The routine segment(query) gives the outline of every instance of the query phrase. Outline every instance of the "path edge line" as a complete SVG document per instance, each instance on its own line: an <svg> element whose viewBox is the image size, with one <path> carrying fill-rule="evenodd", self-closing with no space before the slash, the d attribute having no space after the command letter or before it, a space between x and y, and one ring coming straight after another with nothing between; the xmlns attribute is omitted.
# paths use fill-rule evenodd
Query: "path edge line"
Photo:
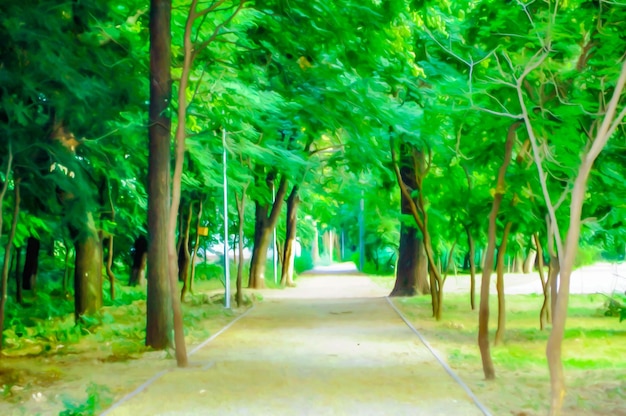
<svg viewBox="0 0 626 416"><path fill-rule="evenodd" d="M391 300L388 295L385 298L390 306L411 330L418 337L422 343L435 358L453 380L457 382L483 414L485 416L493 416L487 408L480 401L472 391L454 371L449 366L432 347L426 339L411 323L402 313Z"/></svg>
<svg viewBox="0 0 626 416"><path fill-rule="evenodd" d="M134 390L127 394L108 408L99 414L101 416L105 416L143 391L157 380L166 374L173 371L177 368L175 367L163 370L153 376ZM242 314L237 317L236 318L200 344L193 348L187 355L191 356L211 342L220 335L231 327L241 319L247 315L250 311L254 309L255 305L253 305Z"/></svg>

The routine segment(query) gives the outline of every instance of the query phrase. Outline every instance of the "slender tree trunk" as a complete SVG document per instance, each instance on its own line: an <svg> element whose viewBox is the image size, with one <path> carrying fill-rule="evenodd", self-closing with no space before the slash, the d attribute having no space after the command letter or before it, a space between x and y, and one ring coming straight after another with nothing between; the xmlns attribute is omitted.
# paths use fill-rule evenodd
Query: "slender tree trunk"
<svg viewBox="0 0 626 416"><path fill-rule="evenodd" d="M242 285L244 260L244 240L245 200L247 184L242 191L241 198L238 198L237 194L235 194L235 198L237 207L238 219L238 242L239 260L237 266L236 293L236 298L237 306L241 307L243 303Z"/></svg>
<svg viewBox="0 0 626 416"><path fill-rule="evenodd" d="M189 289L189 268L190 260L189 243L191 222L193 211L193 204L191 203L188 208L187 219L184 231L184 236L181 249L178 252L178 280L183 282L183 286L181 292L181 296L180 300L183 301L185 296Z"/></svg>
<svg viewBox="0 0 626 416"><path fill-rule="evenodd" d="M3 346L3 339L2 335L4 330L5 310L7 297L8 279L13 243L15 236L19 215L21 199L20 198L20 179L18 178L14 180L14 206L12 222L5 248L4 262L2 271L1 282L2 285L0 293L0 351ZM6 179L8 182L8 177Z"/></svg>
<svg viewBox="0 0 626 416"><path fill-rule="evenodd" d="M106 267L106 272L108 279L110 283L110 289L109 293L112 301L115 299L115 275L112 270L113 257L114 249L114 239L113 241L114 236L111 234L108 238L107 258Z"/></svg>
<svg viewBox="0 0 626 416"><path fill-rule="evenodd" d="M199 207L197 216L196 229L196 237L194 242L194 246L193 253L191 260L191 271L189 279L189 292L193 295L193 285L195 277L196 264L196 260L198 249L200 248L199 244L200 240L200 235L199 231L201 224L201 219L203 211L203 204L201 199L199 202Z"/></svg>
<svg viewBox="0 0 626 416"><path fill-rule="evenodd" d="M169 114L169 105L171 98L171 78L170 74L171 56L170 50L171 38L170 22L171 16L171 0L150 0L150 80L149 135L148 192L148 252L147 259L148 269L146 345L156 349L164 349L172 344L172 310L169 277L168 238L168 225L170 182L170 143L171 121Z"/></svg>
<svg viewBox="0 0 626 416"><path fill-rule="evenodd" d="M111 232L108 237L108 247L106 267L106 272L108 279L110 283L110 294L111 300L115 300L115 276L112 270L113 257L114 253L114 236ZM110 209L110 213L111 221L115 223L115 209L111 192L111 187L108 179L106 185Z"/></svg>
<svg viewBox="0 0 626 416"><path fill-rule="evenodd" d="M287 200L286 232L285 239L281 275L281 286L293 287L294 285L293 279L295 255L295 247L297 228L297 213L300 200L298 194L298 185L294 185Z"/></svg>
<svg viewBox="0 0 626 416"><path fill-rule="evenodd" d="M98 231L91 213L86 213L81 225L82 229L79 230L73 227L72 232L75 245L75 264L74 273L75 319L78 323L83 315L96 313L102 306L102 268L103 264L102 253L102 246Z"/></svg>
<svg viewBox="0 0 626 416"><path fill-rule="evenodd" d="M27 241L26 254L22 277L22 286L24 290L35 290L38 271L40 244L40 240L34 237L30 236Z"/></svg>
<svg viewBox="0 0 626 416"><path fill-rule="evenodd" d="M510 126L505 144L505 150L502 164L499 169L494 198L489 218L488 235L488 240L482 273L480 297L479 318L478 343L481 355L484 375L487 380L495 379L495 370L491 355L488 329L489 317L489 303L490 281L494 263L494 257L496 242L497 218L506 188L505 175L511 160L512 151L516 136L516 130L521 124L519 121Z"/></svg>
<svg viewBox="0 0 626 416"><path fill-rule="evenodd" d="M16 300L18 304L23 304L23 294L21 268L21 253L22 251L21 247L16 247L16 249L14 275L16 283Z"/></svg>
<svg viewBox="0 0 626 416"><path fill-rule="evenodd" d="M466 232L467 236L469 251L470 285L470 301L471 309L475 311L475 301L476 283L475 274L476 276L475 253L475 245L469 227L465 227Z"/></svg>
<svg viewBox="0 0 626 416"><path fill-rule="evenodd" d="M504 272L505 268L504 264L508 238L512 224L509 220L506 224L502 235L502 239L498 249L496 266L497 280L496 284L498 300L498 324L494 342L494 345L499 345L503 342L505 330L506 320L505 295L504 290Z"/></svg>
<svg viewBox="0 0 626 416"><path fill-rule="evenodd" d="M539 316L540 330L544 330L545 326L547 323L549 314L548 312L549 308L550 294L549 286L548 285L549 281L545 279L544 268L543 249L538 235L536 232L533 236L535 243L537 251L538 269L538 273L540 278L542 288L543 296L544 297Z"/></svg>

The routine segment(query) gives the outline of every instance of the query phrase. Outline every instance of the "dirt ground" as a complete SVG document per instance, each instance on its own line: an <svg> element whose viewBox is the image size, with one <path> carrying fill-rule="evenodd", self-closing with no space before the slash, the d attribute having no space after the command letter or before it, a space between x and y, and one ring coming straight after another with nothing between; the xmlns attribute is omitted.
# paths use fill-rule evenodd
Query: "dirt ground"
<svg viewBox="0 0 626 416"><path fill-rule="evenodd" d="M297 289L263 291L265 300L229 329L195 354L188 369L170 371L146 387L135 391L130 399L115 404L105 415L302 415L483 415L462 388L443 370L431 354L391 308L384 297L386 290L375 285L368 278L354 275L320 275L299 279Z"/></svg>

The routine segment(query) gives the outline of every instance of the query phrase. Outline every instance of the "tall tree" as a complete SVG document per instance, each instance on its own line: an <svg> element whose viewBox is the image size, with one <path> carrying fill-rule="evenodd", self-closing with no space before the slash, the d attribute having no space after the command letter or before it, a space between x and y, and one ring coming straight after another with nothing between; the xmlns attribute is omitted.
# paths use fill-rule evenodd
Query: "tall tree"
<svg viewBox="0 0 626 416"><path fill-rule="evenodd" d="M150 82L149 131L148 198L148 283L146 345L158 349L163 349L172 345L172 319L171 290L169 281L168 230L170 187L170 145L171 123L170 111L171 93L171 77L170 73L171 51L171 0L151 0L150 17Z"/></svg>

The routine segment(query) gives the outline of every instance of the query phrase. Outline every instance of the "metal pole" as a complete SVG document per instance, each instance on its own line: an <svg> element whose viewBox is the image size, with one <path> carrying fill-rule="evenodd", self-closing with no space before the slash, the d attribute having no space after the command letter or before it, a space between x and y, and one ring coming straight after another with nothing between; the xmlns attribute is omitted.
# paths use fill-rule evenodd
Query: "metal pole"
<svg viewBox="0 0 626 416"><path fill-rule="evenodd" d="M274 283L278 285L277 264L277 245L276 226L274 226L273 231L273 263ZM272 185L272 201L274 205L275 203L275 188L273 183Z"/></svg>
<svg viewBox="0 0 626 416"><path fill-rule="evenodd" d="M364 225L364 190L362 190L361 193L360 207L359 224L359 234L360 254L359 258L360 270L362 273L364 270L365 259L364 236L365 232Z"/></svg>
<svg viewBox="0 0 626 416"><path fill-rule="evenodd" d="M223 209L224 225L224 256L225 300L224 302L225 308L230 309L230 274L229 261L228 222L228 200L227 196L228 192L227 183L227 166L226 143L226 130L224 127L222 131L223 157L223 199L224 205Z"/></svg>

